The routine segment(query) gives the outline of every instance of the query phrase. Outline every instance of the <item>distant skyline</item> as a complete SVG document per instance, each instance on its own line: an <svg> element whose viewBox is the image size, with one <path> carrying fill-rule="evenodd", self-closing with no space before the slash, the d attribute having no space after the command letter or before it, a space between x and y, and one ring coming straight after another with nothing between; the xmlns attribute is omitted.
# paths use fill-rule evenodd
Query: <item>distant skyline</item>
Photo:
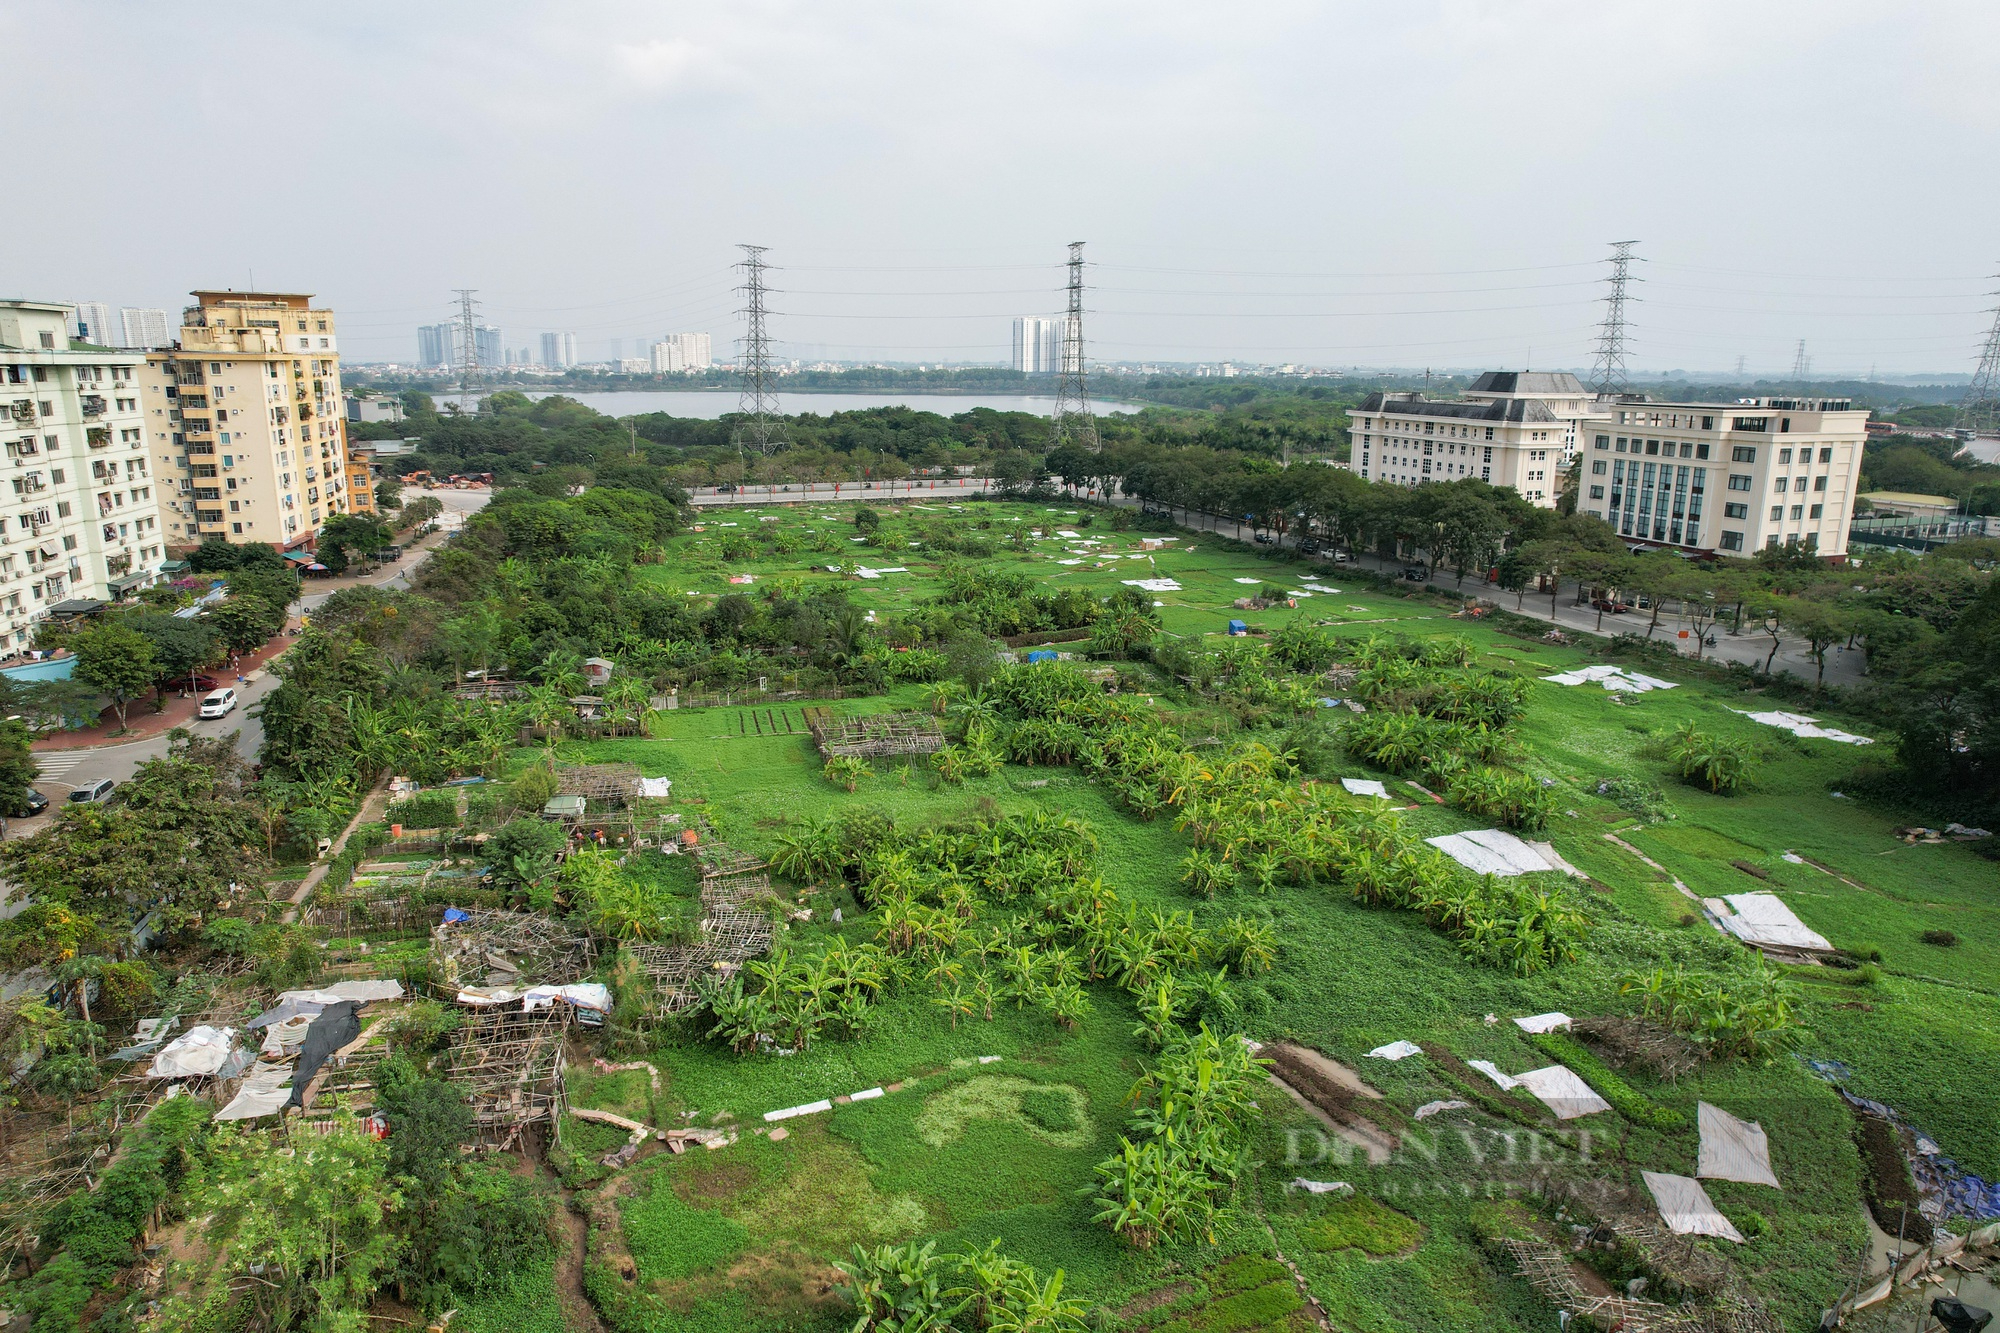
<svg viewBox="0 0 2000 1333"><path fill-rule="evenodd" d="M523 347L546 331L575 332L584 361L686 329L710 331L718 361L734 352L736 241L768 245L778 351L841 360L1008 362L1014 316L1058 309L1064 242L1088 242L1087 348L1095 359L1437 367L1586 367L1609 240L1638 238L1631 367L1786 377L1802 337L1818 379L1971 371L2000 285L2000 185L1982 165L2000 159L2000 86L1985 68L2000 37L2000 7L1949 0L1903 9L1847 0L1677 4L1441 0L1397 6L1276 2L1219 15L1214 6L1022 3L986 6L766 3L697 8L592 0L543 9L466 3L241 12L204 0L167 9L29 3L10 9L14 86L31 141L63 149L53 182L66 202L12 218L4 294L177 312L197 286L312 292L338 313L347 358L414 361L417 327L452 318L452 287L478 288L481 320ZM182 209L186 163L162 144L196 145L257 208ZM299 91L252 115L201 70L280 70ZM331 170L301 190L300 136ZM1019 106L1044 108L1038 133L1021 134Z"/></svg>

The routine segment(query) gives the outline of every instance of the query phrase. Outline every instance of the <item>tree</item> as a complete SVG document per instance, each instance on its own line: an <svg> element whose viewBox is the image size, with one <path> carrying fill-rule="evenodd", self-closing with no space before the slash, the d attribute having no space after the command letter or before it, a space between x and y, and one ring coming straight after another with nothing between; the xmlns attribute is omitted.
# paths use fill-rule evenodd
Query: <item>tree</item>
<svg viewBox="0 0 2000 1333"><path fill-rule="evenodd" d="M83 729L95 724L101 707L102 695L97 688L81 680L73 679L26 682L16 687L14 707L29 726L38 731L57 729Z"/></svg>
<svg viewBox="0 0 2000 1333"><path fill-rule="evenodd" d="M385 477L375 483L374 496L376 505L379 510L396 510L402 507L402 486L399 478Z"/></svg>
<svg viewBox="0 0 2000 1333"><path fill-rule="evenodd" d="M0 813L18 817L26 814L26 798L40 772L30 747L31 737L24 725L17 719L0 719Z"/></svg>
<svg viewBox="0 0 2000 1333"><path fill-rule="evenodd" d="M145 637L151 645L156 687L163 692L168 682L186 683L197 670L213 663L216 633L204 619L179 617L155 610L124 616L121 622Z"/></svg>
<svg viewBox="0 0 2000 1333"><path fill-rule="evenodd" d="M152 643L148 638L120 623L111 622L77 634L70 641L77 660L74 675L111 697L121 733L127 729L127 710L130 702L151 686L157 677Z"/></svg>
<svg viewBox="0 0 2000 1333"><path fill-rule="evenodd" d="M1816 684L1823 685L1826 653L1833 645L1846 639L1853 630L1855 620L1846 610L1830 603L1814 600L1800 599L1794 603L1788 618L1791 631L1807 641L1809 654L1817 665Z"/></svg>
<svg viewBox="0 0 2000 1333"><path fill-rule="evenodd" d="M227 647L238 653L252 652L283 628L286 613L261 597L236 595L209 610L208 621Z"/></svg>
<svg viewBox="0 0 2000 1333"><path fill-rule="evenodd" d="M871 508L864 506L856 509L853 518L853 523L857 531L865 535L871 535L881 527L881 516Z"/></svg>

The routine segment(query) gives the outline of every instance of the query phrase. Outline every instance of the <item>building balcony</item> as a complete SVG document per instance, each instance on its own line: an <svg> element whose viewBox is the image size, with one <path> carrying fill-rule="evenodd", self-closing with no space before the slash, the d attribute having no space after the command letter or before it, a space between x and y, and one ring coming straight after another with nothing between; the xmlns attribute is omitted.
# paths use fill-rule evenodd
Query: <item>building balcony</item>
<svg viewBox="0 0 2000 1333"><path fill-rule="evenodd" d="M82 414L86 417L94 417L103 415L108 409L108 401L100 395L83 395L80 399L80 407Z"/></svg>

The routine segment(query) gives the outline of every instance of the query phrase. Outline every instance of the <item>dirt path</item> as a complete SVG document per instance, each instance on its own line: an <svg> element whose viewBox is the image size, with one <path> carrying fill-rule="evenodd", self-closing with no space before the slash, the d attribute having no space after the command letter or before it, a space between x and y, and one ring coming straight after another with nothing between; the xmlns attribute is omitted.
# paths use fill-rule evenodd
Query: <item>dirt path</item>
<svg viewBox="0 0 2000 1333"><path fill-rule="evenodd" d="M566 1243L558 1254L555 1271L555 1283L563 1306L565 1327L572 1333L606 1333L606 1329L584 1290L583 1275L587 1257L588 1225L586 1218L572 1207L573 1191L565 1190L560 1197L561 1217Z"/></svg>

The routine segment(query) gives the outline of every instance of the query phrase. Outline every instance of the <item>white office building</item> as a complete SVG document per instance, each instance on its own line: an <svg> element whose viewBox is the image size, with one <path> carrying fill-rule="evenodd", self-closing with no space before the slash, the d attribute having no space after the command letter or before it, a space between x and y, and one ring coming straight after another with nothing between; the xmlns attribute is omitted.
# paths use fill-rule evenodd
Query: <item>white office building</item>
<svg viewBox="0 0 2000 1333"><path fill-rule="evenodd" d="M1759 398L1724 404L1652 402L1636 395L1600 400L1607 416L1592 426L1578 510L1601 517L1630 542L1669 547L1704 555L1748 556L1765 547L1799 546L1830 558L1845 557L1869 414L1847 400L1824 398Z"/></svg>
<svg viewBox="0 0 2000 1333"><path fill-rule="evenodd" d="M130 349L147 350L166 346L173 341L165 310L127 307L120 310L123 338L122 346Z"/></svg>
<svg viewBox="0 0 2000 1333"><path fill-rule="evenodd" d="M158 581L165 554L155 479L150 474L139 383L146 357L70 342L74 308L66 304L0 300L0 441L4 441L0 496L0 645L17 652L32 641L34 623L54 611L83 611L89 602L116 601Z"/></svg>
<svg viewBox="0 0 2000 1333"><path fill-rule="evenodd" d="M578 364L578 340L575 332L552 333L541 334L541 363L545 368L558 369L573 367Z"/></svg>
<svg viewBox="0 0 2000 1333"><path fill-rule="evenodd" d="M1062 369L1063 321L1055 318L1022 315L1013 320L1012 368L1024 374L1056 374Z"/></svg>
<svg viewBox="0 0 2000 1333"><path fill-rule="evenodd" d="M704 332L667 333L661 341L674 349L678 362L677 369L685 371L707 370L713 366L712 343L711 334ZM657 369L659 360L656 344L655 360Z"/></svg>
<svg viewBox="0 0 2000 1333"><path fill-rule="evenodd" d="M1477 477L1497 487L1512 487L1538 507L1555 507L1564 471L1577 456L1581 426L1602 418L1605 410L1573 374L1562 372L1495 372L1485 372L1456 400L1431 399L1415 392L1370 394L1358 408L1350 409L1350 460L1344 465L1369 480L1414 486L1425 482Z"/></svg>

